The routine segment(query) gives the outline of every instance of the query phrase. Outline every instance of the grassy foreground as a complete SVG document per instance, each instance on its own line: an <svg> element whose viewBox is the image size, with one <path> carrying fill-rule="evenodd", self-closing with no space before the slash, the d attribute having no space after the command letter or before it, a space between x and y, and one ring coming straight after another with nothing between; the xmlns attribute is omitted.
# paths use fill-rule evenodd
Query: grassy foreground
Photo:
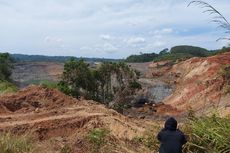
<svg viewBox="0 0 230 153"><path fill-rule="evenodd" d="M35 147L33 145L32 141L30 140L28 136L14 136L10 134L0 134L0 153L35 153Z"/></svg>
<svg viewBox="0 0 230 153"><path fill-rule="evenodd" d="M219 117L215 115L214 115L210 117L205 117L197 118L193 117L189 120L187 124L184 125L184 129L183 130L189 137L188 143L186 145L184 149L184 152L191 153L229 153L230 151L230 117L222 118Z"/></svg>
<svg viewBox="0 0 230 153"><path fill-rule="evenodd" d="M222 118L214 115L210 117L202 117L198 118L194 117L190 118L184 123L183 122L182 130L188 137L188 143L184 147L184 153L230 153L230 117ZM37 149L36 143L26 136L13 136L9 134L0 134L0 153L37 153ZM141 137L137 137L133 139L131 144L126 144L139 147L138 152L142 150L141 152L151 153L153 151L157 151L159 148L159 143L156 138L156 136L161 127L157 126L151 129L146 131L146 134ZM92 152L96 152L100 153L105 151L103 151L105 147L108 152L112 152L113 148L118 148L114 145L111 149L111 146L110 142L105 141L108 136L109 138L109 131L105 129L94 129L86 136L89 141L89 147L92 147ZM73 153L72 149L70 149L75 147L74 146L66 147L63 148L58 152L63 153ZM47 151L43 150L44 153Z"/></svg>

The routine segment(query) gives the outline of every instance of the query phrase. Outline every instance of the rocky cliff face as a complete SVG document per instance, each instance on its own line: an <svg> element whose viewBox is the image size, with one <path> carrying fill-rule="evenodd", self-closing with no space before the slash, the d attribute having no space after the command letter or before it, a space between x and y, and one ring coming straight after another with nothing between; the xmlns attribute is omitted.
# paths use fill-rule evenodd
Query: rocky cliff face
<svg viewBox="0 0 230 153"><path fill-rule="evenodd" d="M230 53L223 54L205 58L194 58L178 63L174 65L166 71L164 67L162 69L164 72L164 74L160 76L167 82L175 86L174 92L170 96L163 100L164 104L169 105L175 108L180 112L185 113L189 110L193 110L200 115L205 114L209 114L215 111L219 113L224 116L230 114L230 110L229 106L230 102L230 98L229 94L224 93L224 89L225 83L224 79L221 74L221 69L226 65L230 65ZM152 74L154 74L154 69L152 69ZM161 68L158 68L159 72ZM166 113L171 113L167 111Z"/></svg>

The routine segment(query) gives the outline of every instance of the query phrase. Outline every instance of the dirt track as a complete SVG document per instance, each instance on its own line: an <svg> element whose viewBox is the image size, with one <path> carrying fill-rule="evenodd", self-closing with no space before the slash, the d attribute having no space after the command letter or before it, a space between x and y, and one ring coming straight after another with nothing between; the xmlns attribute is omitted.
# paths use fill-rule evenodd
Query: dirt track
<svg viewBox="0 0 230 153"><path fill-rule="evenodd" d="M0 97L0 131L7 131L16 134L26 134L30 133L38 142L48 142L52 139L60 139L61 143L76 143L76 141L83 142L75 146L75 149L80 149L80 152L86 152L85 147L82 143L87 143L85 139L90 130L97 128L104 128L109 129L111 136L116 143L124 144L127 140L131 141L135 137L142 135L149 126L153 125L150 122L132 119L126 117L121 115L115 111L107 108L93 101L79 100L69 97L56 90L43 88L38 86L31 86L15 94ZM136 148L131 149L123 148L125 150L135 150ZM53 147L50 152L55 152ZM126 153L127 151L121 151Z"/></svg>

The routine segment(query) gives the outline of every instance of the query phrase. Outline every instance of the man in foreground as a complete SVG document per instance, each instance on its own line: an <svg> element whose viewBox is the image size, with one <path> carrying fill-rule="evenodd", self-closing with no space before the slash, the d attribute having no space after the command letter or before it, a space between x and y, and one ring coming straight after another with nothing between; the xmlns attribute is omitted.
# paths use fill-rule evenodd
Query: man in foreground
<svg viewBox="0 0 230 153"><path fill-rule="evenodd" d="M164 128L158 133L157 138L160 142L161 143L159 153L182 153L182 147L187 141L184 134L178 129L177 128L177 122L175 118L171 117L170 118L166 120Z"/></svg>

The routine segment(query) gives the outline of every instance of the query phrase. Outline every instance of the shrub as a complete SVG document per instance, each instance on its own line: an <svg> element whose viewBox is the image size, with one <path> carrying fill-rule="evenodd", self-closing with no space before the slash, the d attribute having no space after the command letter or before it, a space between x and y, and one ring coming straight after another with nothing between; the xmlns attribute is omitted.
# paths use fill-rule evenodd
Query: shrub
<svg viewBox="0 0 230 153"><path fill-rule="evenodd" d="M126 110L130 108L131 108L131 106L127 104L119 103L118 104L114 104L112 107L112 109L113 109L122 114L124 113L124 110Z"/></svg>
<svg viewBox="0 0 230 153"><path fill-rule="evenodd" d="M46 88L50 88L53 89L58 88L57 82L54 81L44 80L40 82L41 85Z"/></svg>
<svg viewBox="0 0 230 153"><path fill-rule="evenodd" d="M11 83L7 81L1 81L0 79L0 95L8 93L12 93L17 91L18 89L16 86Z"/></svg>
<svg viewBox="0 0 230 153"><path fill-rule="evenodd" d="M226 87L225 88L225 93L227 93L225 94L230 93L230 65L225 65L221 70L221 74L225 82Z"/></svg>
<svg viewBox="0 0 230 153"><path fill-rule="evenodd" d="M34 153L35 151L33 144L30 139L26 136L13 136L9 134L0 134L0 152L3 153Z"/></svg>
<svg viewBox="0 0 230 153"><path fill-rule="evenodd" d="M129 87L132 89L141 89L142 88L141 84L136 81L131 82L129 83Z"/></svg>
<svg viewBox="0 0 230 153"><path fill-rule="evenodd" d="M184 152L193 153L226 153L230 152L230 134L229 136L230 130L230 118L221 118L216 115L211 116L213 117L202 117L198 118L192 117L184 127L184 129L185 133L189 135L189 140L184 149L186 151Z"/></svg>
<svg viewBox="0 0 230 153"><path fill-rule="evenodd" d="M9 53L0 53L0 80L8 80L9 82L11 74L11 73L13 66L12 64L13 60L10 56Z"/></svg>
<svg viewBox="0 0 230 153"><path fill-rule="evenodd" d="M107 129L101 129L97 128L92 130L91 130L88 135L87 137L89 141L93 146L93 150L95 151L99 151L102 146L105 145L106 141L105 140L108 135L111 132Z"/></svg>

